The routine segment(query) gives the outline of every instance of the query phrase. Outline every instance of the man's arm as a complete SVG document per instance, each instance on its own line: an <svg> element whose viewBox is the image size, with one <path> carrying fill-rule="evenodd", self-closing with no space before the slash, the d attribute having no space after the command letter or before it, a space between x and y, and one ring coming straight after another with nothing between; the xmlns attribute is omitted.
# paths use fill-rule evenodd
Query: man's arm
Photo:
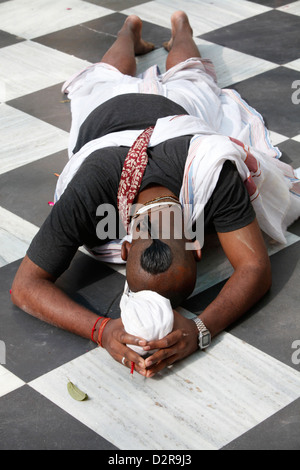
<svg viewBox="0 0 300 470"><path fill-rule="evenodd" d="M223 249L228 259L234 268L234 272L215 299L199 316L211 333L213 337L237 320L253 306L269 289L271 285L271 268L268 254L257 220L243 228L232 232L218 234ZM193 321L176 314L175 319L175 327L172 333L160 341L149 343L148 349L161 348L158 352L145 360L148 368L148 377L172 363L189 355L197 349L197 341L198 331Z"/></svg>
<svg viewBox="0 0 300 470"><path fill-rule="evenodd" d="M239 230L227 233L218 234L223 249L228 259L234 268L234 272L214 301L204 310L200 317L211 333L214 336L234 322L247 311L264 296L271 286L272 278L270 261L262 234L256 220L249 225Z"/></svg>
<svg viewBox="0 0 300 470"><path fill-rule="evenodd" d="M34 316L48 323L83 337L90 339L93 327L98 317L99 316L78 304L71 299L55 285L55 278L30 260L26 255L20 266L13 283L11 295L13 303L25 312ZM138 344L142 346L147 345L146 341L139 342L139 339L125 333L121 320L110 320L105 328L105 337L103 333L103 345L108 351L120 363L124 355L130 365L130 361L135 362L137 371L144 375L144 360L137 354L125 345L128 344ZM97 342L98 330L101 324L99 320L93 338ZM107 337L109 337L109 345L107 345Z"/></svg>

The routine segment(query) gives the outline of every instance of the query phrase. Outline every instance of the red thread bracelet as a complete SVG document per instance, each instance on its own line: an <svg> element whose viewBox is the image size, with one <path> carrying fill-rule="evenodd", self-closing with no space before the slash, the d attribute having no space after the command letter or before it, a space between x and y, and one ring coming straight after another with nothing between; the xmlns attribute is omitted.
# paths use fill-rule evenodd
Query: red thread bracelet
<svg viewBox="0 0 300 470"><path fill-rule="evenodd" d="M95 329L96 331L96 326L99 320L105 318L103 317L98 317L92 329L91 338L91 340L97 344L97 341L94 341L93 337L94 335Z"/></svg>
<svg viewBox="0 0 300 470"><path fill-rule="evenodd" d="M97 341L99 346L102 347L103 347L102 342L102 337L104 329L106 325L111 319L112 318L105 318L102 322L99 329L98 336L98 341Z"/></svg>

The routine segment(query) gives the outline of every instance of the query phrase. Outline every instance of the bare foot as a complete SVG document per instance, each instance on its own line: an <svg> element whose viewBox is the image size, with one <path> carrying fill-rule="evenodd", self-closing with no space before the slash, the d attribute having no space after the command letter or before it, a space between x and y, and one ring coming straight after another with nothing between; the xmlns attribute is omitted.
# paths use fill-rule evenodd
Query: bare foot
<svg viewBox="0 0 300 470"><path fill-rule="evenodd" d="M193 31L190 25L189 20L185 12L181 11L177 11L172 14L171 18L172 34L171 39L168 41L163 43L163 46L169 53L172 48L175 37L178 33L182 33L190 35L192 38L193 34Z"/></svg>
<svg viewBox="0 0 300 470"><path fill-rule="evenodd" d="M154 44L146 41L142 39L142 20L138 16L134 15L130 15L126 19L122 28L118 35L120 35L123 33L128 33L128 31L133 35L134 43L134 51L136 55L142 55L147 53L151 51L155 48Z"/></svg>

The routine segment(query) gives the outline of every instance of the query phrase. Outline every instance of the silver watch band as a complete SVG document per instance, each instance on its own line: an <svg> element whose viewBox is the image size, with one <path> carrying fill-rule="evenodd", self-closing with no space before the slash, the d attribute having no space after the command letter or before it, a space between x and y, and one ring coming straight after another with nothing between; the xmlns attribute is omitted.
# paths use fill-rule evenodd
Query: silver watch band
<svg viewBox="0 0 300 470"><path fill-rule="evenodd" d="M200 318L197 317L193 319L197 327L198 331L198 347L202 350L207 348L211 343L211 335L209 331L203 322Z"/></svg>
<svg viewBox="0 0 300 470"><path fill-rule="evenodd" d="M207 327L204 324L202 320L198 317L194 318L193 319L194 323L195 322L198 329L199 333L202 332L207 331Z"/></svg>

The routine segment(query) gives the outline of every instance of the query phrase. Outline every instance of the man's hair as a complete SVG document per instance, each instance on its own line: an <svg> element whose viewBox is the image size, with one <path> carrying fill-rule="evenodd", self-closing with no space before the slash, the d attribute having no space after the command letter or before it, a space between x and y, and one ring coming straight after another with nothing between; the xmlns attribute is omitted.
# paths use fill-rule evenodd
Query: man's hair
<svg viewBox="0 0 300 470"><path fill-rule="evenodd" d="M149 216L146 216L143 221L143 226L147 229L148 233L152 239L152 243L141 255L140 262L143 269L147 272L153 275L162 273L167 271L171 265L173 260L172 253L170 248L167 244L163 242L157 237L155 233L156 231L151 223Z"/></svg>
<svg viewBox="0 0 300 470"><path fill-rule="evenodd" d="M179 240L172 239L167 243L159 239L158 232L155 226L151 226L151 222L150 218L146 216L140 223L144 233L149 233L152 243L145 248L143 247L145 240L141 239L141 246L138 242L131 250L127 262L127 278L130 289L136 292L149 289L154 290L171 301L172 307L175 308L179 305L190 295L194 288L196 275L195 265L191 261L191 254L182 249L184 240L178 239ZM186 273L183 279L179 281L178 271ZM139 268L136 263L138 259L134 256L140 249L139 260ZM162 276L162 282L160 282L160 273ZM148 273L154 277L149 277ZM170 275L168 278L168 271Z"/></svg>
<svg viewBox="0 0 300 470"><path fill-rule="evenodd" d="M158 239L153 239L151 244L141 255L140 263L142 268L147 272L154 275L162 273L167 271L172 264L173 258L171 250L169 246L165 243Z"/></svg>

